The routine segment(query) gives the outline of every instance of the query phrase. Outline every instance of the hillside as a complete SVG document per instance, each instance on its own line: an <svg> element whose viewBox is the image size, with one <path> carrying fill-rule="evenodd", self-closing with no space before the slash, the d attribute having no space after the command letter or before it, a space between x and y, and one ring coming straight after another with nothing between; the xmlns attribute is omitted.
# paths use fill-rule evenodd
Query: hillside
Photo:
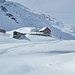
<svg viewBox="0 0 75 75"><path fill-rule="evenodd" d="M3 2L5 3L0 3L0 14L1 18L0 19L0 28L2 28L8 30L12 30L17 28L26 27L39 27L48 26L48 25L45 21L45 19L40 16L40 15L32 13L29 9L17 3L9 2Z"/></svg>
<svg viewBox="0 0 75 75"><path fill-rule="evenodd" d="M54 75L75 75L75 40L59 40L55 38L51 37L38 36L32 35L34 36L30 35L26 35L27 38L31 40L22 39L22 40L13 39L8 37L9 35L4 34L0 34L0 75L51 75L49 74Z"/></svg>
<svg viewBox="0 0 75 75"><path fill-rule="evenodd" d="M4 2L0 2L0 29L6 29L6 33L2 33L2 31L0 30L0 75L75 75L75 27L70 25L66 25L55 19L49 16L47 16L44 14L39 15L32 12L28 8L23 6L20 4L12 2L6 1ZM35 35L36 33L39 34L39 29L43 28L42 27L46 28L50 28L51 32L51 36L39 35ZM13 32L16 31L20 34L19 35L22 33L23 34L21 38L15 39L13 37ZM34 32L34 36L33 34ZM1 1L3 0L0 0Z"/></svg>
<svg viewBox="0 0 75 75"><path fill-rule="evenodd" d="M61 23L53 18L48 17L46 19L44 15L42 15L36 14L30 11L31 10L26 7L20 4L12 2L7 1L3 3L0 3L0 29L4 29L7 30L7 31L16 29L24 27L35 27L40 28L45 27L45 26L50 28L52 31L52 36L53 36L57 38L62 37L62 39L75 39L75 27L70 25L65 25ZM49 18L49 20L47 19Z"/></svg>

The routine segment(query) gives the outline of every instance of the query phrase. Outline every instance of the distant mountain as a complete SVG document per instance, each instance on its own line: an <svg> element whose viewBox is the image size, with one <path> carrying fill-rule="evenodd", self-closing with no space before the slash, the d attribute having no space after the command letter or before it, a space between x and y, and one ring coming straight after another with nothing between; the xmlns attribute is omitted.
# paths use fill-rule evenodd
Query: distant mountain
<svg viewBox="0 0 75 75"><path fill-rule="evenodd" d="M1 3L0 4L0 28L2 28L8 30L12 30L18 28L27 26L28 27L40 27L47 26L47 22L46 24L45 19L40 16L40 15L32 13L28 8L21 5L17 3L11 2L5 1L7 2Z"/></svg>
<svg viewBox="0 0 75 75"><path fill-rule="evenodd" d="M75 39L75 27L70 25L65 25L63 24L59 21L58 21L55 19L49 16L47 16L43 14L39 15L40 14L36 14L30 11L31 10L26 7L18 3L11 2L7 1L1 3L0 1L0 29L4 29L8 31L11 30L13 30L24 27L38 27L36 28L49 27L52 31L52 36L57 37L55 38L60 38L61 37L63 39L71 39L69 40L74 39Z"/></svg>
<svg viewBox="0 0 75 75"><path fill-rule="evenodd" d="M64 24L56 19L50 16L51 15L46 16L45 14L42 14L43 17L47 19L45 20L47 20L51 23L50 27L52 30L53 35L57 37L59 37L59 34L61 38L66 39L75 39L75 26L71 25L68 25Z"/></svg>
<svg viewBox="0 0 75 75"><path fill-rule="evenodd" d="M75 36L75 26L73 25L68 25L64 24L56 19L48 15L47 17L46 15L46 19L50 21L52 23L50 24L57 28L63 31L63 32L70 33L70 34Z"/></svg>

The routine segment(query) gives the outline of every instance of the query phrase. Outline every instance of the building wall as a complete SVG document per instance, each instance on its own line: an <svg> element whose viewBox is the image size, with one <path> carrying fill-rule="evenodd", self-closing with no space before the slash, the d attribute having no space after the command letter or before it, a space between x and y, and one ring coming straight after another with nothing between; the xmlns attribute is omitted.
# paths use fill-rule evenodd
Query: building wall
<svg viewBox="0 0 75 75"><path fill-rule="evenodd" d="M13 34L13 38L18 39L23 35L24 35L24 34L17 32L15 33L17 33L16 36L14 31Z"/></svg>
<svg viewBox="0 0 75 75"><path fill-rule="evenodd" d="M17 33L16 39L17 37L17 39L21 37L23 35L21 33Z"/></svg>
<svg viewBox="0 0 75 75"><path fill-rule="evenodd" d="M52 32L50 30L46 29L44 31L45 34L50 34Z"/></svg>
<svg viewBox="0 0 75 75"><path fill-rule="evenodd" d="M6 30L0 29L1 34L2 33L6 33Z"/></svg>
<svg viewBox="0 0 75 75"><path fill-rule="evenodd" d="M51 30L47 28L47 30L46 28L43 32L42 30L44 36L50 36L51 32Z"/></svg>

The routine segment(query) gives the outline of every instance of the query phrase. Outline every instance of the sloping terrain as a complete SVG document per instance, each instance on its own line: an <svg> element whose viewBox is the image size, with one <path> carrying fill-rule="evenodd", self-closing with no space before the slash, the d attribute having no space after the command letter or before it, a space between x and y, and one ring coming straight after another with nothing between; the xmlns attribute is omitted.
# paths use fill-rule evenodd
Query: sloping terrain
<svg viewBox="0 0 75 75"><path fill-rule="evenodd" d="M32 13L29 9L17 3L9 2L3 2L5 3L0 3L0 17L1 15L0 20L0 28L6 29L7 30L11 30L22 27L28 27L26 26L31 27L42 27L48 25L45 23L45 19L43 19L40 15Z"/></svg>
<svg viewBox="0 0 75 75"><path fill-rule="evenodd" d="M36 14L30 11L27 7L23 6L20 4L12 2L7 1L3 3L0 3L0 29L4 29L8 31L8 30L12 30L24 27L37 27L35 28L49 27L52 31L52 36L56 36L54 37L58 38L62 37L60 38L65 39L71 40L69 39L75 39L75 27L70 25L65 25L63 24L59 21L49 16L50 17L45 17L45 15L42 15Z"/></svg>
<svg viewBox="0 0 75 75"><path fill-rule="evenodd" d="M46 15L39 15L32 12L27 8L17 3L9 2L7 1L3 3L0 3L0 29L4 29L7 30L6 34L2 33L0 33L0 75L75 75L75 30L74 26L69 25L65 25L58 21L53 18L47 17L44 16ZM41 28L45 26L50 28L52 32L51 33L51 37L49 36L44 36L32 35L26 34L24 37L24 35L19 39L13 39L13 31L15 30L19 30L20 32L24 32L28 33L32 31L30 30L36 28Z"/></svg>
<svg viewBox="0 0 75 75"><path fill-rule="evenodd" d="M75 60L75 41L73 40L68 41L64 40L65 41L58 40L54 38L50 37L36 36L32 36L28 35L27 38L28 38L32 41L26 40L20 40L12 39L12 38L10 39L9 37L2 34L0 34L0 40L1 38L0 43L0 74L3 75L36 75L34 74L39 75L51 75L49 74L54 75L56 74L61 75L59 74L64 75L62 74L67 75L75 75L75 62L74 64Z"/></svg>

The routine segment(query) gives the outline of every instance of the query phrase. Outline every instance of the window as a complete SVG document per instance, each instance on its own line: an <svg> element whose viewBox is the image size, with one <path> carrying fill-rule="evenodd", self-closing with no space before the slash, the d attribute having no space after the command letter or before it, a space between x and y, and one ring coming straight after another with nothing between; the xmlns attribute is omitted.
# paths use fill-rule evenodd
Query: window
<svg viewBox="0 0 75 75"><path fill-rule="evenodd" d="M14 32L14 35L17 35L17 32Z"/></svg>

